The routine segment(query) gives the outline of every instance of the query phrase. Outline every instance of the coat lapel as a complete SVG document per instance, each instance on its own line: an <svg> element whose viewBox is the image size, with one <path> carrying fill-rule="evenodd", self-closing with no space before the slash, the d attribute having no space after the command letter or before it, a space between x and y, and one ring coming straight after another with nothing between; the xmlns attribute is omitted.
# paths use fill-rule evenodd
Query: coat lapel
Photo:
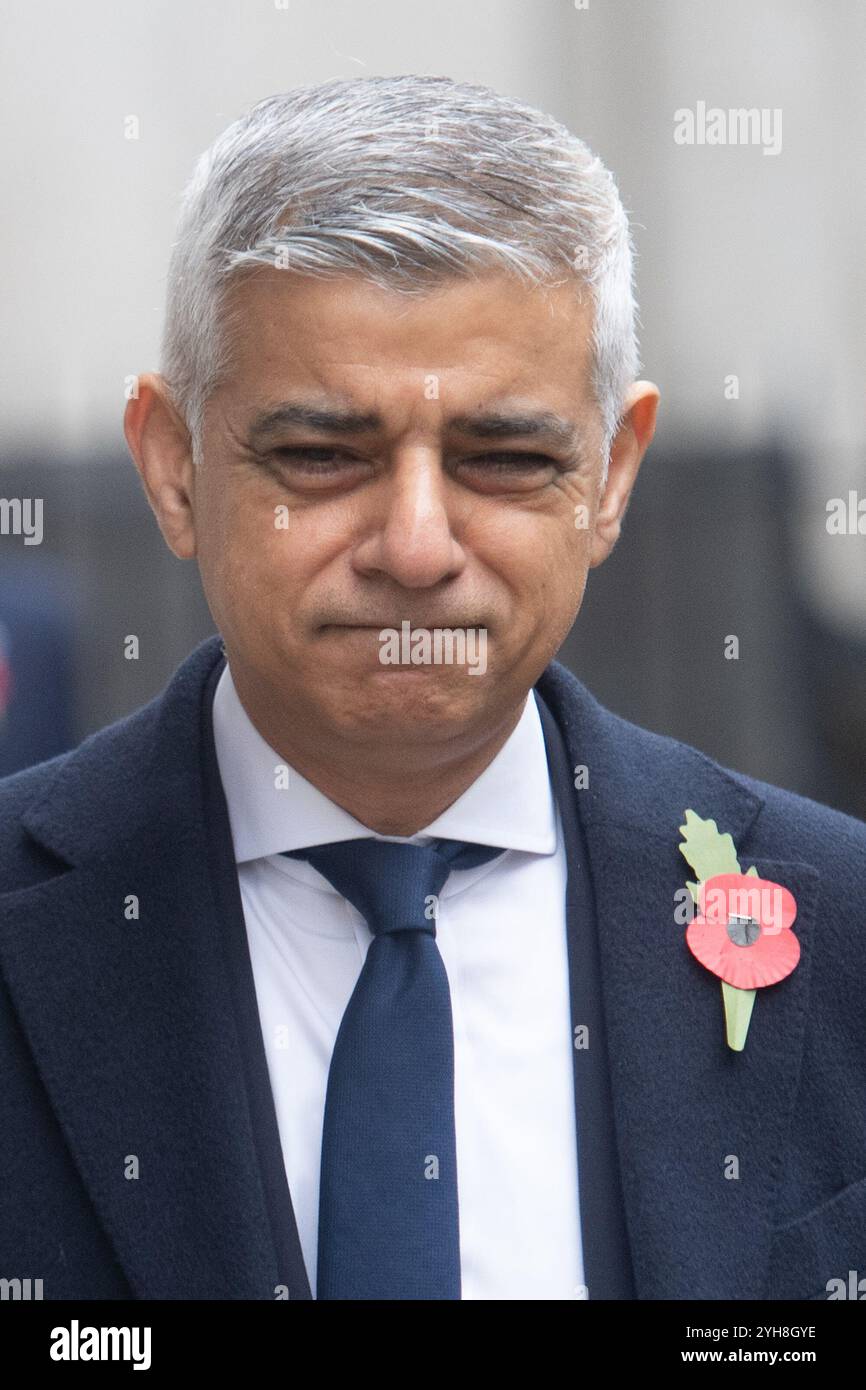
<svg viewBox="0 0 866 1390"><path fill-rule="evenodd" d="M40 1073L85 1186L137 1298L273 1299L288 1276L277 1255L262 1179L229 972L215 912L206 836L201 763L202 696L206 680L221 652L218 638L203 643L178 670L163 695L127 720L89 739L62 764L48 795L29 809L24 823L45 851L42 872L53 876L0 897L0 961ZM302 1269L289 1296L310 1297Z"/></svg>
<svg viewBox="0 0 866 1390"><path fill-rule="evenodd" d="M553 662L538 685L561 726L573 767L587 765L590 785L574 792L586 840L596 909L602 994L619 1162L637 1296L644 1299L761 1299L766 1288L773 1212L802 1057L819 876L813 865L750 854L749 832L763 803L737 778L689 747L641 730L605 710L568 671ZM758 993L745 1050L735 1054L725 1045L721 983L693 959L685 944L685 926L675 919L676 894L693 875L678 848L686 806L732 834L744 870L754 863L760 875L789 887L799 907L794 929L803 948L800 964L786 981Z"/></svg>

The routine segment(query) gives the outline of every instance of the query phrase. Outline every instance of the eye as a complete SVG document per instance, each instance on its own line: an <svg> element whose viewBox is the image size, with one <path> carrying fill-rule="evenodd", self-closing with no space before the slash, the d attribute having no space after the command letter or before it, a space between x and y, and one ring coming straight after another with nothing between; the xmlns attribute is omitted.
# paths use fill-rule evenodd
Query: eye
<svg viewBox="0 0 866 1390"><path fill-rule="evenodd" d="M552 466L556 465L555 460L545 455L536 453L499 451L480 456L475 456L462 460L463 464L486 466L492 465L494 472L498 469L507 470L522 470Z"/></svg>
<svg viewBox="0 0 866 1390"><path fill-rule="evenodd" d="M455 478L476 490L535 491L549 483L553 474L560 471L561 467L554 458L539 453L504 451L497 451L483 455L471 456L458 460L454 468Z"/></svg>
<svg viewBox="0 0 866 1390"><path fill-rule="evenodd" d="M320 447L280 447L273 451L277 460L302 464L304 472L323 473L331 471L341 463L355 463L359 462L353 455L325 446Z"/></svg>

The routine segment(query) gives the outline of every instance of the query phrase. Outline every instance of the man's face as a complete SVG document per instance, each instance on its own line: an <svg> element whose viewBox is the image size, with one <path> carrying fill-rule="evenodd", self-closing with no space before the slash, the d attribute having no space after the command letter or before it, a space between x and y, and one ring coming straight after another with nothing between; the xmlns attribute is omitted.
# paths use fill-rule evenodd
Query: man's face
<svg viewBox="0 0 866 1390"><path fill-rule="evenodd" d="M474 282L457 280L414 300L350 276L320 281L273 269L234 285L229 306L234 328L230 376L206 404L202 465L194 475L189 553L196 553L209 606L224 639L238 690L260 708L292 710L301 727L347 739L395 746L478 733L514 709L558 649L580 608L589 568L607 555L617 525L596 528L602 467L600 414L590 394L590 304L578 305L573 287L527 288L509 276L491 274ZM486 633L486 671L472 675L467 664L382 664L380 633L406 622L415 628L483 629Z"/></svg>

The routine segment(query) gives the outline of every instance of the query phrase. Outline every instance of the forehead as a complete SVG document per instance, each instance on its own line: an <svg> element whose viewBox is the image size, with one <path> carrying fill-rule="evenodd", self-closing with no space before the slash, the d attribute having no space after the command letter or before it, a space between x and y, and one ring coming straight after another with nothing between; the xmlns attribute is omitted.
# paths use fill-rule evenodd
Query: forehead
<svg viewBox="0 0 866 1390"><path fill-rule="evenodd" d="M588 397L592 322L591 296L572 279L555 286L527 286L510 275L488 273L473 279L450 279L413 297L372 283L356 275L317 278L264 267L230 286L225 299L225 321L231 362L230 380L261 397L281 392L287 384L326 385L363 393L368 386L380 396L405 389L417 391L432 377L452 393L543 393L550 404L568 402L572 407Z"/></svg>

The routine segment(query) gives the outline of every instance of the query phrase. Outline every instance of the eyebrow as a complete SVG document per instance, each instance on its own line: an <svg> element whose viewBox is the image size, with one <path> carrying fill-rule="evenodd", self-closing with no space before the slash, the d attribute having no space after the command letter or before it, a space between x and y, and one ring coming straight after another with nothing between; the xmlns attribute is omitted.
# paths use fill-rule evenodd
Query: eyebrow
<svg viewBox="0 0 866 1390"><path fill-rule="evenodd" d="M370 433L383 429L382 417L374 412L362 413L348 409L332 408L299 402L285 402L254 416L249 428L249 440L254 445L259 445L285 428L301 427L324 433L347 435ZM446 423L449 429L465 435L494 440L513 437L547 438L561 445L572 446L582 443L582 435L576 423L551 411L524 411L516 413L489 410L450 417Z"/></svg>

